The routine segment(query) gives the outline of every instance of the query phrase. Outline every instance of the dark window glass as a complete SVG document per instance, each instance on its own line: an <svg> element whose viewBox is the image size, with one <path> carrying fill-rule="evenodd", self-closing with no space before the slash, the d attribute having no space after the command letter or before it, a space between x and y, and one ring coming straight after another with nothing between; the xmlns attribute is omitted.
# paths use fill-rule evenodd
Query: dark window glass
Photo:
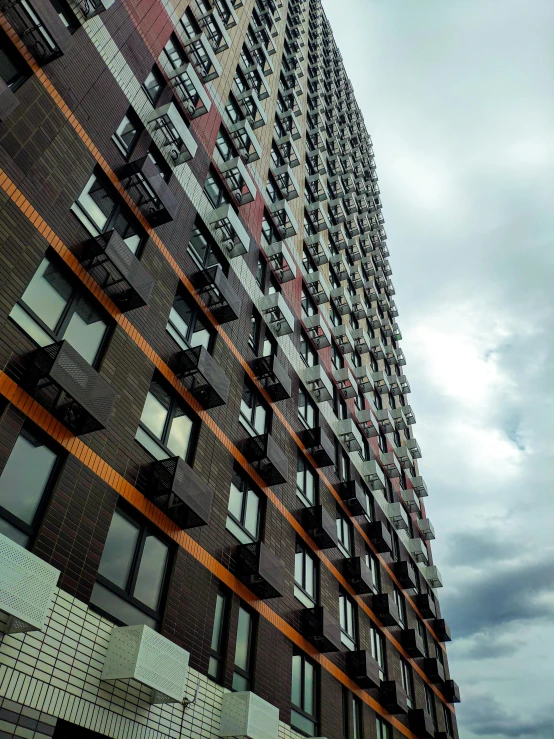
<svg viewBox="0 0 554 739"><path fill-rule="evenodd" d="M232 687L232 691L246 691L250 689L252 678L252 673L253 631L253 615L241 605L239 609L239 613L236 644L234 662L234 667Z"/></svg>
<svg viewBox="0 0 554 739"><path fill-rule="evenodd" d="M17 90L30 76L31 72L29 68L25 63L22 57L14 47L4 32L0 30L0 77L8 86L13 91Z"/></svg>
<svg viewBox="0 0 554 739"><path fill-rule="evenodd" d="M318 308L310 294L309 290L306 284L302 284L302 294L301 303L303 315L306 317L315 315L318 311Z"/></svg>
<svg viewBox="0 0 554 739"><path fill-rule="evenodd" d="M173 456L179 456L188 461L191 457L194 437L195 425L192 415L177 398L169 394L158 382L154 381L151 385L145 402L136 436L137 441L158 460Z"/></svg>
<svg viewBox="0 0 554 739"><path fill-rule="evenodd" d="M86 361L93 365L98 361L101 347L108 332L108 324L88 299L82 294L78 285L66 277L49 259L44 258L22 296L10 313L10 317L40 346L46 346L62 339L66 339Z"/></svg>
<svg viewBox="0 0 554 739"><path fill-rule="evenodd" d="M363 739L363 717L361 700L355 696L345 688L343 688L343 739Z"/></svg>
<svg viewBox="0 0 554 739"><path fill-rule="evenodd" d="M113 135L112 139L124 157L127 157L133 150L137 142L144 127L138 117L131 108L124 117Z"/></svg>
<svg viewBox="0 0 554 739"><path fill-rule="evenodd" d="M317 603L317 564L315 559L311 553L302 542L297 541L295 556L294 595L302 604L311 609Z"/></svg>
<svg viewBox="0 0 554 739"><path fill-rule="evenodd" d="M249 383L245 383L241 402L240 413L240 423L250 436L255 436L264 434L269 431L270 419L270 410L257 389Z"/></svg>
<svg viewBox="0 0 554 739"><path fill-rule="evenodd" d="M167 69L178 69L184 66L187 62L186 54L184 52L175 34L172 34L169 39L161 54L161 58L162 66Z"/></svg>
<svg viewBox="0 0 554 739"><path fill-rule="evenodd" d="M414 708L414 696L413 677L411 667L405 659L401 656L400 660L401 664L401 672L402 686L406 692L408 708Z"/></svg>
<svg viewBox="0 0 554 739"><path fill-rule="evenodd" d="M219 264L225 269L225 265L220 257L220 253L214 241L196 226L192 233L188 249L192 257L201 269L205 269L212 266Z"/></svg>
<svg viewBox="0 0 554 739"><path fill-rule="evenodd" d="M318 711L317 702L318 695L317 686L317 672L313 664L302 654L294 654L292 660L291 715L291 726L308 736L317 736L317 715Z"/></svg>
<svg viewBox="0 0 554 739"><path fill-rule="evenodd" d="M153 67L152 71L150 72L145 81L143 87L153 106L155 106L160 96L164 86L164 81L162 76L157 67Z"/></svg>
<svg viewBox="0 0 554 739"><path fill-rule="evenodd" d="M373 582L373 592L376 594L380 593L381 589L381 585L380 566L379 562L376 556L370 552L365 555L365 560L366 564L371 571Z"/></svg>
<svg viewBox="0 0 554 739"><path fill-rule="evenodd" d="M376 739L393 739L392 727L387 723L380 718L376 718Z"/></svg>
<svg viewBox="0 0 554 739"><path fill-rule="evenodd" d="M337 533L339 544L339 548L345 557L350 557L352 550L352 533L349 519L343 511L337 508L337 514L336 521Z"/></svg>
<svg viewBox="0 0 554 739"><path fill-rule="evenodd" d="M148 523L132 516L125 511L118 509L114 513L102 555L97 578L91 598L92 603L118 621L129 625L143 623L155 628L161 616L163 595L169 569L170 550L168 545Z"/></svg>
<svg viewBox="0 0 554 739"><path fill-rule="evenodd" d="M337 476L341 482L347 481L350 477L350 467L348 453L343 448L341 444L337 441L335 443L335 452L336 456L335 467Z"/></svg>
<svg viewBox="0 0 554 739"><path fill-rule="evenodd" d="M437 716L436 711L435 698L432 689L426 684L424 685L425 695L425 705L427 713L429 714L432 720L435 727L437 727Z"/></svg>
<svg viewBox="0 0 554 739"><path fill-rule="evenodd" d="M23 429L17 439L0 477L0 532L24 547L36 529L47 493L50 491L55 474L58 458L57 454L27 429Z"/></svg>
<svg viewBox="0 0 554 739"><path fill-rule="evenodd" d="M206 350L211 351L215 335L215 331L208 320L198 306L188 301L180 291L175 297L166 329L182 350L199 346L203 346Z"/></svg>
<svg viewBox="0 0 554 739"><path fill-rule="evenodd" d="M261 498L248 479L234 470L231 484L226 527L241 543L252 543L258 540L260 534L261 510Z"/></svg>
<svg viewBox="0 0 554 739"><path fill-rule="evenodd" d="M214 208L218 208L220 206L229 202L229 196L224 186L219 178L213 173L208 173L208 175L204 187L204 192L210 201Z"/></svg>
<svg viewBox="0 0 554 739"><path fill-rule="evenodd" d="M300 354L306 365L310 367L318 364L318 354L316 350L304 329L301 329L300 334Z"/></svg>
<svg viewBox="0 0 554 739"><path fill-rule="evenodd" d="M383 636L373 624L370 628L370 641L371 653L379 666L380 679L383 680L386 678L386 659L385 644Z"/></svg>
<svg viewBox="0 0 554 739"><path fill-rule="evenodd" d="M298 417L306 428L311 429L317 426L318 414L317 407L305 389L301 386L299 387L298 402Z"/></svg>
<svg viewBox="0 0 554 739"><path fill-rule="evenodd" d="M356 607L353 601L344 593L340 591L339 598L339 607L341 631L341 642L347 649L352 650L356 649L357 639L357 620Z"/></svg>
<svg viewBox="0 0 554 739"><path fill-rule="evenodd" d="M208 671L208 675L217 681L221 681L223 667L225 643L225 636L227 629L227 619L229 600L227 592L220 589L217 593L211 642L210 647L210 654Z"/></svg>
<svg viewBox="0 0 554 739"><path fill-rule="evenodd" d="M297 479L296 488L297 494L301 501L308 507L310 507L316 504L317 490L317 477L315 473L303 456L299 454L297 460Z"/></svg>

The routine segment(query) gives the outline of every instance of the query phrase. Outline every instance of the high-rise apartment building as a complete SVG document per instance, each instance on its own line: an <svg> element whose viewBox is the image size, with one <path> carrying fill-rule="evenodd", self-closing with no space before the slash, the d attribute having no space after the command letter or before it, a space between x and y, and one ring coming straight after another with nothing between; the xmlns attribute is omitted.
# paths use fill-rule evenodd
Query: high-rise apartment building
<svg viewBox="0 0 554 739"><path fill-rule="evenodd" d="M343 739L458 738L454 709L460 693L449 672L444 644L451 638L435 594L442 581L431 555L432 526L425 513L426 485L417 468L419 456L398 324L373 148L319 0L0 0L0 737L154 739L167 737L281 739L309 736Z"/></svg>

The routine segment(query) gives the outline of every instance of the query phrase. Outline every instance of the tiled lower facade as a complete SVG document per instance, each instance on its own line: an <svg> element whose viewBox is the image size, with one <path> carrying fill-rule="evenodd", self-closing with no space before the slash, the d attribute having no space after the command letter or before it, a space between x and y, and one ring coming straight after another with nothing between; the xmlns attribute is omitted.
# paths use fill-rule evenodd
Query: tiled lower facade
<svg viewBox="0 0 554 739"><path fill-rule="evenodd" d="M224 689L193 669L189 669L185 700L195 701L185 708L178 704L150 704L150 690L137 683L116 682L112 684L100 679L113 624L64 591L58 590L44 631L2 635L0 649L0 706L0 739L19 737L26 739L66 736L65 722L114 739L154 739L188 737L199 739L217 739ZM279 739L294 739L300 735L280 721Z"/></svg>

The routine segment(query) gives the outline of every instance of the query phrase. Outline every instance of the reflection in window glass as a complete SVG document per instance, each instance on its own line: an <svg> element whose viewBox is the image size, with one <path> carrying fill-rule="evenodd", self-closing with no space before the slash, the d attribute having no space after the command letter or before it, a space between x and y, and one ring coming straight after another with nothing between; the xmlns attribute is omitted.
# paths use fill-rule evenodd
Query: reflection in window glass
<svg viewBox="0 0 554 739"><path fill-rule="evenodd" d="M242 691L249 690L251 682L252 621L252 615L241 606L239 612L235 653L234 662L234 669L232 687L233 691Z"/></svg>

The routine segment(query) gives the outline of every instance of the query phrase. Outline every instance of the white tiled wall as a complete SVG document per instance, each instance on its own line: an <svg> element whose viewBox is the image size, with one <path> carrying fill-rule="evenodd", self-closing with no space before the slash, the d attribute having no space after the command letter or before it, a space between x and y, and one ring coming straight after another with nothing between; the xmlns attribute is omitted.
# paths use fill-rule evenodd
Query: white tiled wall
<svg viewBox="0 0 554 739"><path fill-rule="evenodd" d="M100 679L113 623L92 611L83 603L61 590L57 590L52 609L44 631L24 634L0 634L0 696L56 718L60 718L117 739L155 739L185 737L197 739L217 739L224 689L196 671L189 668L185 697L191 700L199 687L197 701L184 712L180 704L150 705L150 690L133 681L108 683ZM300 739L299 735L288 726L280 723L280 739Z"/></svg>

